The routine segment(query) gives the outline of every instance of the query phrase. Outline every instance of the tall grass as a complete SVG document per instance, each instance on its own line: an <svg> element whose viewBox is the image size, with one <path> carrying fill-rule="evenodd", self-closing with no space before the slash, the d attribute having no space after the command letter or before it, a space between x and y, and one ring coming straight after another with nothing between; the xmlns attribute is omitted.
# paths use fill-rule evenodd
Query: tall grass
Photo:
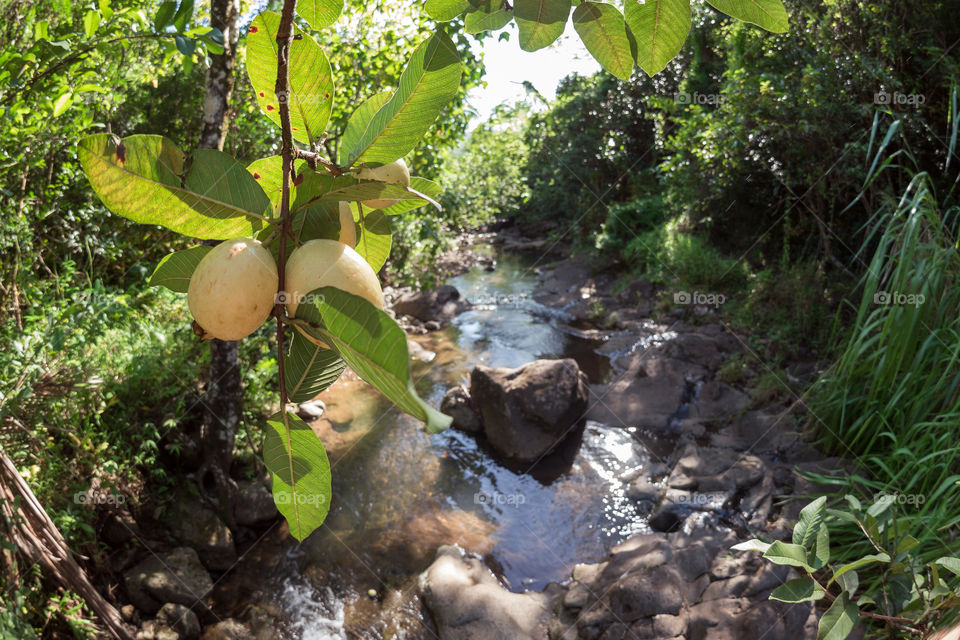
<svg viewBox="0 0 960 640"><path fill-rule="evenodd" d="M915 174L899 198L888 199L871 221L862 253L873 252L860 285L862 290L854 319L835 365L819 380L811 394L811 413L822 447L830 453L856 460L859 472L843 477L816 477L819 481L835 486L838 494L853 493L868 497L884 494L902 496L897 507L897 521L922 543L916 550L926 562L956 550L960 507L960 255L955 234L959 209L940 207L928 173ZM838 532L852 543L844 548L851 558L870 551L853 542L863 538L853 530ZM874 173L893 165L884 162Z"/></svg>

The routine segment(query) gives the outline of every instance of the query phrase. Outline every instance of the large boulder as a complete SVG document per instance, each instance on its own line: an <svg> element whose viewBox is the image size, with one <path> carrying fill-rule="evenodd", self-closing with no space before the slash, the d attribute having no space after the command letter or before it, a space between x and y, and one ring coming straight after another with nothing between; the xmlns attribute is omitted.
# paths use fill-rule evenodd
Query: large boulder
<svg viewBox="0 0 960 640"><path fill-rule="evenodd" d="M537 360L516 369L477 366L470 374L470 393L474 405L479 410L485 435L493 449L506 458L520 462L534 462L553 450L584 418L588 401L588 379L573 359L557 360Z"/></svg>
<svg viewBox="0 0 960 640"><path fill-rule="evenodd" d="M503 587L490 571L477 558L466 555L459 546L441 546L438 551L436 559L419 578L420 593L438 629L440 640L546 640L552 609L552 595L545 593L512 593Z"/></svg>
<svg viewBox="0 0 960 640"><path fill-rule="evenodd" d="M164 520L171 533L180 543L196 549L203 564L212 571L226 571L233 567L237 559L237 555L232 532L213 509L208 507L196 496L185 490L181 490L175 496Z"/></svg>
<svg viewBox="0 0 960 640"><path fill-rule="evenodd" d="M450 285L442 285L434 289L425 291L417 291L404 294L393 304L393 309L396 314L414 317L422 322L436 321L442 325L450 322L460 313L469 308L469 303L461 297L460 292L454 287Z"/></svg>
<svg viewBox="0 0 960 640"><path fill-rule="evenodd" d="M152 555L135 566L124 574L124 583L131 601L142 611L151 615L157 612L163 603L181 604L191 607L200 602L212 588L213 584L209 575L200 561L195 550L188 547L180 547L165 553Z"/></svg>

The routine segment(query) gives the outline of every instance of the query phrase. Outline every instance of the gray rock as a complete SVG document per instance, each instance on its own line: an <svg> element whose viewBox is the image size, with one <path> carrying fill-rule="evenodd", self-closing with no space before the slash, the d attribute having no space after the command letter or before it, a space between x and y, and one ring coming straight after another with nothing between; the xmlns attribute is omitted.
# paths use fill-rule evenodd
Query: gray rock
<svg viewBox="0 0 960 640"><path fill-rule="evenodd" d="M610 425L654 429L663 429L680 406L684 398L687 377L696 377L700 371L696 366L668 358L653 357L642 354L629 360L627 370L612 383L592 386L593 396L604 400L591 405L588 418Z"/></svg>
<svg viewBox="0 0 960 640"><path fill-rule="evenodd" d="M205 629L202 640L255 640L254 636L245 625L232 618L227 618Z"/></svg>
<svg viewBox="0 0 960 640"><path fill-rule="evenodd" d="M212 580L200 561L195 550L188 547L180 547L169 552L148 557L124 574L124 583L132 603L142 611L152 615L159 609L162 603L169 602L192 606L201 601L212 588Z"/></svg>
<svg viewBox="0 0 960 640"><path fill-rule="evenodd" d="M394 303L393 308L396 314L411 316L423 322L435 321L441 325L448 323L460 313L468 309L470 305L461 297L460 293L455 287L448 285L442 285L434 289L426 291L411 292L403 295Z"/></svg>
<svg viewBox="0 0 960 640"><path fill-rule="evenodd" d="M261 522L272 520L276 517L278 512L271 493L261 482L250 482L248 483L241 483L235 507L234 514L237 524L244 526L251 526Z"/></svg>
<svg viewBox="0 0 960 640"><path fill-rule="evenodd" d="M692 404L690 411L690 417L695 418L714 420L720 420L738 414L750 405L750 397L725 383L711 380L703 385L696 399Z"/></svg>
<svg viewBox="0 0 960 640"><path fill-rule="evenodd" d="M467 556L460 547L443 546L438 550L436 559L419 578L420 592L425 604L437 626L441 640L541 640L546 638L553 603L551 597L545 593L511 593L502 586L493 575L478 559Z"/></svg>
<svg viewBox="0 0 960 640"><path fill-rule="evenodd" d="M466 389L460 385L450 388L442 400L440 410L453 418L452 426L468 433L480 433L483 429L480 417Z"/></svg>
<svg viewBox="0 0 960 640"><path fill-rule="evenodd" d="M182 640L182 636L175 630L165 625L156 625L154 632L154 640Z"/></svg>
<svg viewBox="0 0 960 640"><path fill-rule="evenodd" d="M675 615L679 613L683 604L683 588L686 580L671 566L658 566L647 572L637 572L631 574L614 584L609 593L611 610L618 619L628 622L661 614Z"/></svg>
<svg viewBox="0 0 960 640"><path fill-rule="evenodd" d="M631 484L627 491L627 495L630 499L638 501L646 501L656 503L664 493L664 488L651 482L645 477L642 476L635 479Z"/></svg>
<svg viewBox="0 0 960 640"><path fill-rule="evenodd" d="M157 622L168 627L177 633L179 637L185 640L193 640L200 636L200 624L197 616L189 607L176 603L166 603L161 608L157 614Z"/></svg>
<svg viewBox="0 0 960 640"><path fill-rule="evenodd" d="M485 436L493 448L503 457L522 462L534 462L553 450L583 419L587 406L588 394L587 379L573 359L557 360L538 360L516 369L477 367L471 372L470 396L481 415Z"/></svg>
<svg viewBox="0 0 960 640"><path fill-rule="evenodd" d="M174 537L183 544L196 549L204 565L209 569L215 571L224 571L230 569L236 562L237 556L232 532L214 511L208 507L197 497L184 490L177 493L164 520Z"/></svg>
<svg viewBox="0 0 960 640"><path fill-rule="evenodd" d="M315 420L321 417L326 407L324 402L317 400L312 400L314 401L303 402L298 405L296 412L297 416L308 422Z"/></svg>

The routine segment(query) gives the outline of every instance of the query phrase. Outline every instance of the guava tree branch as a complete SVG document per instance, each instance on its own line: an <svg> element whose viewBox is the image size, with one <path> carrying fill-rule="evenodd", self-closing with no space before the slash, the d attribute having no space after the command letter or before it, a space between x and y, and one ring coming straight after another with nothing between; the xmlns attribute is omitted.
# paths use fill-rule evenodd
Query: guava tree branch
<svg viewBox="0 0 960 640"><path fill-rule="evenodd" d="M287 235L291 233L290 204L291 177L294 169L293 163L297 153L294 147L289 106L289 57L291 44L293 40L293 22L296 0L284 0L277 36L278 52L278 66L275 90L278 101L281 124L281 141L282 177L280 211L279 210L281 231L279 241L278 272L279 276L278 291L285 291L285 273L287 242ZM279 298L274 310L277 320L277 356L281 403L281 411L286 425L286 408L288 400L284 372L284 310Z"/></svg>

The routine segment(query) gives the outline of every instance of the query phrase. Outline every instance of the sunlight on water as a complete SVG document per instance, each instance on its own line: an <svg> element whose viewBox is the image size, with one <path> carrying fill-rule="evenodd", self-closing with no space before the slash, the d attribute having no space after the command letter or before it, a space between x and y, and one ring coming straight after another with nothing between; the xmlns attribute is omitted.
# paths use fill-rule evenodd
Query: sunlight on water
<svg viewBox="0 0 960 640"><path fill-rule="evenodd" d="M334 594L329 587L316 589L309 585L304 578L295 575L284 582L281 601L284 605L289 622L290 637L297 640L346 640L344 605Z"/></svg>

